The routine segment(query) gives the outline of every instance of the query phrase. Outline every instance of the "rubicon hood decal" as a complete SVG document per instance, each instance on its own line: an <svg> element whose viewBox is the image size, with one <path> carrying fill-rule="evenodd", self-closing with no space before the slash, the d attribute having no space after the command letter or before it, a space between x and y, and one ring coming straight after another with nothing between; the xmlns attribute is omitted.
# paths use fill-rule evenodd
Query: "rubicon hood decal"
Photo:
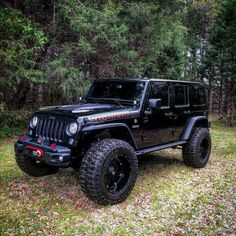
<svg viewBox="0 0 236 236"><path fill-rule="evenodd" d="M97 114L89 116L88 119L89 122L94 122L105 121L119 119L127 119L131 117L131 112L124 111L120 111L118 112L110 112Z"/></svg>

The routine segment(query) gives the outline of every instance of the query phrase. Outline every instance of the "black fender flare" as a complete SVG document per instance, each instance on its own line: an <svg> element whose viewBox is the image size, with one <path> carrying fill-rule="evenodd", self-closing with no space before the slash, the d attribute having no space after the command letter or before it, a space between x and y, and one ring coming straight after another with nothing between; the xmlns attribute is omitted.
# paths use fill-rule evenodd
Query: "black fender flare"
<svg viewBox="0 0 236 236"><path fill-rule="evenodd" d="M194 128L194 127L198 126L200 127L209 128L210 126L209 121L208 123L208 118L205 116L196 116L188 119L184 128L180 136L180 140L187 140L189 139Z"/></svg>
<svg viewBox="0 0 236 236"><path fill-rule="evenodd" d="M136 150L137 150L137 146L133 136L130 129L127 124L121 123L110 123L108 124L93 124L83 128L81 131L83 132L81 133L91 132L100 130L103 131L101 130L111 129L109 130L116 129L122 129L126 131L128 135L124 141L126 141L128 137L129 141L130 140L129 144Z"/></svg>

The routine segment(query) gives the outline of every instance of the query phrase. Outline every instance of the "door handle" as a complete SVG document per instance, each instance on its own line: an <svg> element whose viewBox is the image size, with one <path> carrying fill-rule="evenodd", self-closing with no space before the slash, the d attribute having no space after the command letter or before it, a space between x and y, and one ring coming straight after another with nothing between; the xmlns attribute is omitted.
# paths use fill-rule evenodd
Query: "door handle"
<svg viewBox="0 0 236 236"><path fill-rule="evenodd" d="M173 116L173 112L168 112L170 113L163 113L166 114L164 115L169 117Z"/></svg>
<svg viewBox="0 0 236 236"><path fill-rule="evenodd" d="M191 114L191 111L184 111L184 114Z"/></svg>

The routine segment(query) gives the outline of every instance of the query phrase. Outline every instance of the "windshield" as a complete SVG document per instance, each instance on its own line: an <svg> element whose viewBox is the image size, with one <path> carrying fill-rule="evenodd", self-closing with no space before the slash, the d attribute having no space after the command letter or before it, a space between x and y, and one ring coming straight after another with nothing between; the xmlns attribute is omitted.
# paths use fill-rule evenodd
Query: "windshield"
<svg viewBox="0 0 236 236"><path fill-rule="evenodd" d="M140 101L142 97L144 88L145 86L145 82L141 81L112 81L108 80L110 81L100 81L94 82L89 92L88 91L87 99L90 100L94 100L99 101L103 100L108 101L114 101L122 103L132 103L135 101Z"/></svg>

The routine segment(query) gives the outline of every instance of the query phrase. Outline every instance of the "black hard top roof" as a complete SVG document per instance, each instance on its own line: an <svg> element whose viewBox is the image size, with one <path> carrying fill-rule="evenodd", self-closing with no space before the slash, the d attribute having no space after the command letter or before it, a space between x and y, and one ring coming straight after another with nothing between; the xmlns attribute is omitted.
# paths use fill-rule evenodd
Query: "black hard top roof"
<svg viewBox="0 0 236 236"><path fill-rule="evenodd" d="M176 80L161 79L151 78L103 78L101 79L96 79L95 82L110 81L142 81L147 82L145 81L152 82L164 82L181 83L186 83L197 84L204 85L203 83L199 82L192 81Z"/></svg>

